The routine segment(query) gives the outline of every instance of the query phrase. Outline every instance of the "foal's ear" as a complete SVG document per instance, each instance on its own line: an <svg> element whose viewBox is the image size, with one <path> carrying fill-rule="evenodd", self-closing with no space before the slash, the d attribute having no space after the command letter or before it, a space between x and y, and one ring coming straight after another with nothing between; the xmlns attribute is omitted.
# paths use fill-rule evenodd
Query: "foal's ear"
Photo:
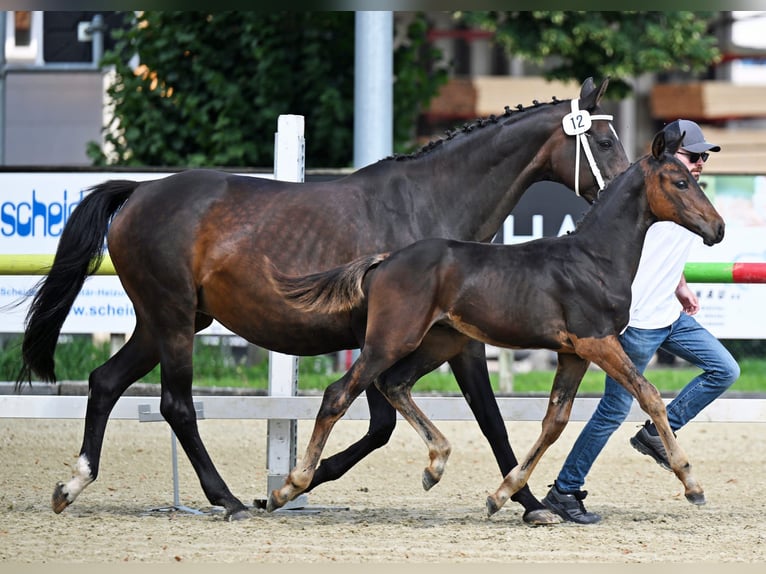
<svg viewBox="0 0 766 574"><path fill-rule="evenodd" d="M587 78L583 83L581 87L579 107L580 109L591 110L595 108L605 93L610 78L607 76L596 89L595 85L592 77Z"/></svg>
<svg viewBox="0 0 766 574"><path fill-rule="evenodd" d="M677 152L681 145L684 139L685 135L685 131L679 135L677 139L670 140L666 140L666 152L673 155Z"/></svg>
<svg viewBox="0 0 766 574"><path fill-rule="evenodd" d="M666 149L666 144L665 135L664 131L659 131L655 136L652 143L651 150L653 158L657 160L661 159Z"/></svg>

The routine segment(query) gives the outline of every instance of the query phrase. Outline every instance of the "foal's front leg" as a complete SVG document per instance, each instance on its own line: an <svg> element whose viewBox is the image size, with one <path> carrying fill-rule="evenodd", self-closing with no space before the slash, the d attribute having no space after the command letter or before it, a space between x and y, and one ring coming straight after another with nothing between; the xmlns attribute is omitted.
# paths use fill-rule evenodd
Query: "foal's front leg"
<svg viewBox="0 0 766 574"><path fill-rule="evenodd" d="M617 337L612 336L605 339L589 341L589 351L593 357L593 361L604 369L604 371L621 384L638 400L640 406L649 416L655 425L665 448L671 469L684 486L687 500L696 505L705 505L705 498L703 488L691 473L691 465L687 456L677 441L668 422L666 408L659 392L638 370L624 351Z"/></svg>
<svg viewBox="0 0 766 574"><path fill-rule="evenodd" d="M565 427L569 419L574 398L584 375L589 365L588 361L576 355L559 353L557 370L554 379L547 410L542 422L542 431L536 442L520 464L513 468L506 476L497 491L487 498L487 511L490 516L499 510L511 496L525 486L533 470L549 446L555 442Z"/></svg>

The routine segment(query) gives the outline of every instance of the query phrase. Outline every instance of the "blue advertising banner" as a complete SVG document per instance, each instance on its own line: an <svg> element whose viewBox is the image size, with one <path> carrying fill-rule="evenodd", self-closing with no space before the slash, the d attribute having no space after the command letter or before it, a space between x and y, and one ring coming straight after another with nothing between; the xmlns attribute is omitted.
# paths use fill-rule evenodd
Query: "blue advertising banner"
<svg viewBox="0 0 766 574"><path fill-rule="evenodd" d="M25 172L0 172L0 254L53 255L68 217L86 194L88 188L109 179L151 180L166 177L170 172ZM62 333L102 333L131 334L135 324L134 309L117 276L93 276L87 280L62 329ZM0 271L0 333L23 333L23 324L30 301L28 296L34 294L36 285L43 277L39 275L21 276L4 275ZM230 332L215 322L205 334L225 334ZM269 174L258 174L259 177L273 177Z"/></svg>

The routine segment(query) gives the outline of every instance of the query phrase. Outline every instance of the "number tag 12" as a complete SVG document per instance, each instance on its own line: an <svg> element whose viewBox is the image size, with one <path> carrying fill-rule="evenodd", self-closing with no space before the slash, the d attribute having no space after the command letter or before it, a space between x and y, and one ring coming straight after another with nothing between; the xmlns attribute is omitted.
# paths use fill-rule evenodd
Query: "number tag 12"
<svg viewBox="0 0 766 574"><path fill-rule="evenodd" d="M578 110L565 115L562 121L563 129L567 135L578 135L586 132L591 128L592 122L590 114L587 110Z"/></svg>

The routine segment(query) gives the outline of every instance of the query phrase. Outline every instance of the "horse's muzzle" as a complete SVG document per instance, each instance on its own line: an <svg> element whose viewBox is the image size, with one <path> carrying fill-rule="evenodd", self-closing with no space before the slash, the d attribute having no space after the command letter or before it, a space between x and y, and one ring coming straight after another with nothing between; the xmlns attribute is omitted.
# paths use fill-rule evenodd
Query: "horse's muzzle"
<svg viewBox="0 0 766 574"><path fill-rule="evenodd" d="M711 234L706 234L703 238L704 245L711 246L721 242L723 240L725 231L725 225L722 221L712 226Z"/></svg>

